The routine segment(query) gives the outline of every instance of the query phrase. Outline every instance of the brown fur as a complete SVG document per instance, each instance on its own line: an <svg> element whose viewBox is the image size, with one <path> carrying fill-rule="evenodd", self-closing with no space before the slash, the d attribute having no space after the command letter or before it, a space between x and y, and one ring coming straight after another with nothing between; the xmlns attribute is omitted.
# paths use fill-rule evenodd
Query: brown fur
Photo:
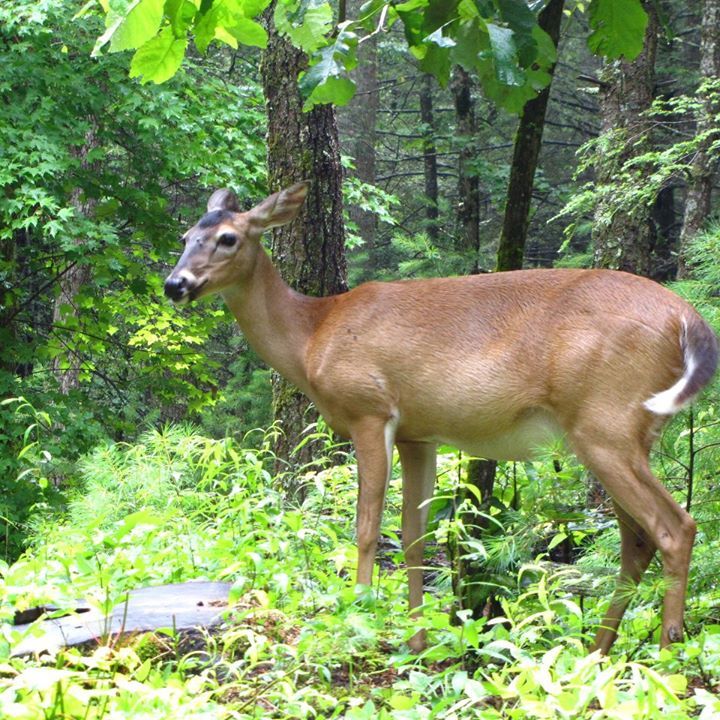
<svg viewBox="0 0 720 720"><path fill-rule="evenodd" d="M662 643L682 637L682 615L694 524L649 471L648 452L663 420L643 407L648 398L672 386L685 373L683 326L701 357L692 393L708 381L717 361L717 345L710 329L691 306L654 282L624 273L599 270L536 270L465 277L364 284L345 294L326 298L308 298L287 288L259 243L262 230L293 219L307 191L299 185L270 197L248 213L234 213L234 195L215 193L211 209L222 212L217 226L197 225L188 232L185 252L166 285L179 300L220 291L256 352L308 395L336 433L354 440L360 481L358 507L359 583L370 584L390 460L387 447L397 444L404 472L403 538L409 572L411 610L422 603L422 552L427 500L433 489L436 444L448 442L475 454L498 459L526 459L553 437L562 436L600 480L617 506L622 530L622 579L637 583L656 548L661 552L669 585L664 602ZM608 651L627 603L626 587L615 596L594 646ZM240 239L233 248L222 248L216 238L231 231ZM415 650L424 647L424 635L420 632L410 641Z"/></svg>

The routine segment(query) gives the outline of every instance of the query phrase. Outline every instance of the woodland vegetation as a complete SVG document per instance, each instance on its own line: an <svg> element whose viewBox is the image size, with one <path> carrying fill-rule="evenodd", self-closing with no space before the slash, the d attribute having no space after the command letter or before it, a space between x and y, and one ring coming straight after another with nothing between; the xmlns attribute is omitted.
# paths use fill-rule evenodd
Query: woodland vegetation
<svg viewBox="0 0 720 720"><path fill-rule="evenodd" d="M321 296L367 281L550 267L602 267L628 270L665 283L692 302L719 331L720 1L525 0L370 0L5 0L0 6L0 624L0 717L6 718L654 718L720 718L720 418L717 384L667 426L652 456L656 472L699 523L688 593L686 642L658 649L661 564L654 560L630 608L610 658L584 650L607 602L618 565L619 540L610 502L577 461L559 446L534 463L488 463L444 447L430 523L425 615L430 647L416 656L405 645L419 622L408 617L399 535L399 489L393 479L383 526L379 575L370 593L353 589L356 472L350 447L331 435L306 401L255 357L219 300L176 309L162 295L163 280L179 254L179 238L201 215L212 189L230 186L248 209L265 195L304 178L313 183L302 217L265 238L276 263L292 287ZM173 630L32 658L13 658L15 613L35 606L72 607L79 596L100 608L115 607L131 588L196 579L223 579L233 582L229 620L191 652Z"/></svg>

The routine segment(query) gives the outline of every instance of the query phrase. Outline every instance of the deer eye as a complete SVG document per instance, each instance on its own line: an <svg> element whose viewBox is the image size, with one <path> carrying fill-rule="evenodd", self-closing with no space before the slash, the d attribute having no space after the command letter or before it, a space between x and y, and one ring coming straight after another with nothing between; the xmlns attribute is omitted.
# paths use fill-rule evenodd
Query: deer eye
<svg viewBox="0 0 720 720"><path fill-rule="evenodd" d="M218 244L227 247L231 247L236 244L237 240L237 235L230 233L226 232L221 234L218 238Z"/></svg>

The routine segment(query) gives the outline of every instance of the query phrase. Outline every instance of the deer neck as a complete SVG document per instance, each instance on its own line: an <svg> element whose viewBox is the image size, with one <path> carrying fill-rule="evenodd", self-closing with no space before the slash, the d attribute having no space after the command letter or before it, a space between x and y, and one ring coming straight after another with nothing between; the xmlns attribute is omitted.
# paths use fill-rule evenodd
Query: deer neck
<svg viewBox="0 0 720 720"><path fill-rule="evenodd" d="M324 313L325 299L306 296L291 289L283 280L265 251L261 248L258 254L256 266L249 280L227 289L222 293L224 300L235 317L249 344L264 361L307 394L306 348Z"/></svg>

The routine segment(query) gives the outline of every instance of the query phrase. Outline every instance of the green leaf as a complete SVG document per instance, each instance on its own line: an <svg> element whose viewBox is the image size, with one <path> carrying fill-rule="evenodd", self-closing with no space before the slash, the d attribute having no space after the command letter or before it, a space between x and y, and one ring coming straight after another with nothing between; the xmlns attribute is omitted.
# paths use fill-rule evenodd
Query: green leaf
<svg viewBox="0 0 720 720"><path fill-rule="evenodd" d="M265 47L267 43L267 33L261 25L250 18L262 11L267 4L269 0L216 0L198 22L195 29L195 44L201 52L205 52L211 41L217 39L237 48L237 42L256 47Z"/></svg>
<svg viewBox="0 0 720 720"><path fill-rule="evenodd" d="M418 0L415 2L407 2L400 5L396 5L394 9L403 22L403 26L406 39L411 50L415 47L422 45L423 40L426 36L424 25L424 14L418 9L427 5L427 0Z"/></svg>
<svg viewBox="0 0 720 720"><path fill-rule="evenodd" d="M497 0L497 4L500 11L500 16L509 26L514 32L523 31L531 34L533 27L538 23L535 15L524 0Z"/></svg>
<svg viewBox="0 0 720 720"><path fill-rule="evenodd" d="M306 112L312 109L315 105L326 104L332 104L340 106L344 106L351 100L355 93L355 85L349 78L341 77L328 76L324 81L316 86L306 100L302 108Z"/></svg>
<svg viewBox="0 0 720 720"><path fill-rule="evenodd" d="M516 46L519 63L524 68L530 67L536 58L537 52L537 43L535 37L535 30L539 29L536 17L523 0L498 0L501 11L501 16L513 31L513 36Z"/></svg>
<svg viewBox="0 0 720 720"><path fill-rule="evenodd" d="M487 23L487 29L489 34L493 63L497 79L504 85L519 86L524 83L524 77L517 60L517 48L513 38L513 33L510 29L501 27L492 23Z"/></svg>
<svg viewBox="0 0 720 720"><path fill-rule="evenodd" d="M316 55L319 58L300 79L299 86L302 95L306 98L303 108L306 112L319 104L332 103L338 105L344 105L353 97L355 90L354 84L345 74L356 65L355 49L357 45L357 36L351 31L345 25L339 31L334 43L321 49Z"/></svg>
<svg viewBox="0 0 720 720"><path fill-rule="evenodd" d="M438 81L441 86L445 87L449 81L451 68L450 54L449 49L453 45L446 45L430 44L426 46L425 56L420 59L420 68L425 72L432 74Z"/></svg>
<svg viewBox="0 0 720 720"><path fill-rule="evenodd" d="M588 9L590 27L592 32L588 39L588 45L593 53L612 59L624 57L628 60L634 59L643 49L648 17L639 0L592 0Z"/></svg>
<svg viewBox="0 0 720 720"><path fill-rule="evenodd" d="M460 0L430 0L426 11L424 14L424 30L426 35L430 34L446 25L457 17L457 8Z"/></svg>
<svg viewBox="0 0 720 720"><path fill-rule="evenodd" d="M488 35L485 30L483 21L476 16L460 23L455 36L456 44L451 53L452 61L460 65L467 71L472 73L477 72L480 53L489 48Z"/></svg>
<svg viewBox="0 0 720 720"><path fill-rule="evenodd" d="M251 19L242 17L236 17L233 21L228 23L222 28L216 29L216 37L227 42L223 36L226 32L235 42L227 43L237 48L237 43L248 46L263 48L267 46L268 35L263 26Z"/></svg>
<svg viewBox="0 0 720 720"><path fill-rule="evenodd" d="M310 3L306 2L301 2L299 8L293 9L294 4L282 2L277 4L274 14L274 22L279 32L289 37L295 46L300 48L309 55L315 52L326 43L326 35L333 29L333 10L328 2L314 2Z"/></svg>
<svg viewBox="0 0 720 720"><path fill-rule="evenodd" d="M196 6L189 0L166 0L165 5L165 14L169 17L175 36L179 38L187 34L187 32L197 12Z"/></svg>
<svg viewBox="0 0 720 720"><path fill-rule="evenodd" d="M175 38L172 27L167 26L156 36L143 45L135 54L132 60L130 70L130 77L142 77L142 84L149 82L162 83L174 76L181 64L187 47L187 38Z"/></svg>
<svg viewBox="0 0 720 720"><path fill-rule="evenodd" d="M92 54L97 55L102 47L110 41L110 52L139 48L155 36L160 26L163 16L164 0L111 0L110 7L106 20L106 31L99 37L93 50Z"/></svg>

